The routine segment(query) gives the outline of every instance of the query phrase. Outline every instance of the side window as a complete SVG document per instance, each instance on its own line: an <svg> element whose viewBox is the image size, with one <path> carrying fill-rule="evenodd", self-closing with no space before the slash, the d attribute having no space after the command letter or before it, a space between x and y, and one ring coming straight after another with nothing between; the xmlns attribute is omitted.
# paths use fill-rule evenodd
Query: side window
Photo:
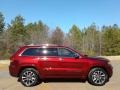
<svg viewBox="0 0 120 90"><path fill-rule="evenodd" d="M58 53L57 48L30 48L26 50L21 54L24 56L58 56Z"/></svg>
<svg viewBox="0 0 120 90"><path fill-rule="evenodd" d="M75 52L72 51L68 49L64 48L60 48L58 49L59 51L58 52L59 56L66 57L74 57L75 56Z"/></svg>
<svg viewBox="0 0 120 90"><path fill-rule="evenodd" d="M43 48L42 51L41 56L58 56L58 53L57 48Z"/></svg>
<svg viewBox="0 0 120 90"><path fill-rule="evenodd" d="M25 50L22 54L24 56L39 56L41 51L41 49L39 48L29 48Z"/></svg>

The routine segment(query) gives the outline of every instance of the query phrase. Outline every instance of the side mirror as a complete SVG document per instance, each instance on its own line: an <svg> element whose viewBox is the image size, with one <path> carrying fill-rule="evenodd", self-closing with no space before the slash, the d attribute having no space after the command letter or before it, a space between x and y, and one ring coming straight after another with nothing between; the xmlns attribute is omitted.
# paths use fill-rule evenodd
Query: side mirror
<svg viewBox="0 0 120 90"><path fill-rule="evenodd" d="M75 59L79 59L80 57L78 53L77 53L74 55Z"/></svg>

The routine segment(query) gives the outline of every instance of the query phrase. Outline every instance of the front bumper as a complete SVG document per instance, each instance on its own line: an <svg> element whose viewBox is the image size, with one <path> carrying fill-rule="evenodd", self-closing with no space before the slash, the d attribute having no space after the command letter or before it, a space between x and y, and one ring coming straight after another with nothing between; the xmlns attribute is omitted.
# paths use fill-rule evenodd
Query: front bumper
<svg viewBox="0 0 120 90"><path fill-rule="evenodd" d="M108 64L107 73L108 71L109 77L112 77L113 73L113 66L110 64Z"/></svg>

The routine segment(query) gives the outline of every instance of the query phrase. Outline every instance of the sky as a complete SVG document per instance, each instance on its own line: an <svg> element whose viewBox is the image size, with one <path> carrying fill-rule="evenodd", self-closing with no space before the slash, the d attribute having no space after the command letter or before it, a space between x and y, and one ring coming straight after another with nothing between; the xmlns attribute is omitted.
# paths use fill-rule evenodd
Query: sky
<svg viewBox="0 0 120 90"><path fill-rule="evenodd" d="M50 29L55 29L56 26L59 26L64 32L68 32L70 28L71 28L73 24L77 25L80 29L84 29L82 28L89 26L93 23L96 23L97 26L110 25L116 24L120 25L120 0L0 0L0 12L2 12L5 18L5 20L6 24L10 23L13 18L14 20L15 16L19 15L23 16L25 20L25 24L27 24L31 22L39 21L40 20L44 23L48 25Z"/></svg>

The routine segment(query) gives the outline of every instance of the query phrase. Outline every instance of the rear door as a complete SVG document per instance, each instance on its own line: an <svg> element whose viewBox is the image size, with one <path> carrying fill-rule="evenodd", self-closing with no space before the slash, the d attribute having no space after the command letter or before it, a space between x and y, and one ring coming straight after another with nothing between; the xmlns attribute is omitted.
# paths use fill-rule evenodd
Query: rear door
<svg viewBox="0 0 120 90"><path fill-rule="evenodd" d="M43 48L42 47L40 56L39 65L40 69L42 69L42 73L45 75L43 76L47 78L48 76L48 78L53 77L60 77L61 75L61 62L59 61L58 50L58 49L53 47L51 48L50 48L46 47L48 48Z"/></svg>

